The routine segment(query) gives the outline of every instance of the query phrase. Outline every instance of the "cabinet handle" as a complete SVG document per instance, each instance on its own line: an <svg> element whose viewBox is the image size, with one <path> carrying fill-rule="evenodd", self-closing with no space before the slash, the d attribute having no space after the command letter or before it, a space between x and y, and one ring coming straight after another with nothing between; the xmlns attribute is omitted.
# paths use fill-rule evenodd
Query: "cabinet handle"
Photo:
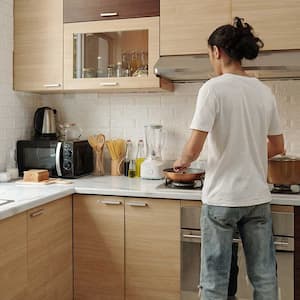
<svg viewBox="0 0 300 300"><path fill-rule="evenodd" d="M100 86L117 86L118 84L118 82L102 82L101 81Z"/></svg>
<svg viewBox="0 0 300 300"><path fill-rule="evenodd" d="M106 200L97 200L97 203L101 203L107 205L120 205L121 203L121 201Z"/></svg>
<svg viewBox="0 0 300 300"><path fill-rule="evenodd" d="M137 202L128 202L127 204L128 206L141 207L145 207L149 205L147 203Z"/></svg>
<svg viewBox="0 0 300 300"><path fill-rule="evenodd" d="M287 242L283 242L275 241L274 244L276 246L287 246L290 244Z"/></svg>
<svg viewBox="0 0 300 300"><path fill-rule="evenodd" d="M61 87L61 83L56 83L54 84L44 84L43 86L46 88L48 88Z"/></svg>
<svg viewBox="0 0 300 300"><path fill-rule="evenodd" d="M34 212L30 214L30 217L33 218L43 214L44 210L45 209L41 209L39 210Z"/></svg>
<svg viewBox="0 0 300 300"><path fill-rule="evenodd" d="M100 16L103 17L107 17L118 16L119 15L118 12L108 12L104 13L100 13Z"/></svg>

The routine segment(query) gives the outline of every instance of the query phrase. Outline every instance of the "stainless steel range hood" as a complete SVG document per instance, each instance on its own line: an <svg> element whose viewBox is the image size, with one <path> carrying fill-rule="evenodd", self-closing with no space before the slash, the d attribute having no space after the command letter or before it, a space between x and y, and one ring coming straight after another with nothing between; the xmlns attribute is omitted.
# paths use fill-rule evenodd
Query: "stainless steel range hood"
<svg viewBox="0 0 300 300"><path fill-rule="evenodd" d="M300 79L300 50L287 50L283 51L262 51L255 60L244 60L242 63L248 73L264 80L283 79ZM196 81L207 80L213 76L212 68L209 62L208 55L180 55L176 56L162 56L158 61L154 67L154 71L157 76L160 76L176 82Z"/></svg>

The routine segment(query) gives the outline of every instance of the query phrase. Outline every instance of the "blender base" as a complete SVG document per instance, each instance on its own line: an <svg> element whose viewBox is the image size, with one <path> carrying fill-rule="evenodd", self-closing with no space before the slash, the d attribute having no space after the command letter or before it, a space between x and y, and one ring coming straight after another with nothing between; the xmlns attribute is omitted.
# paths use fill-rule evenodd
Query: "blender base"
<svg viewBox="0 0 300 300"><path fill-rule="evenodd" d="M153 179L158 180L164 178L163 169L165 169L165 162L161 160L146 159L141 165L141 178L146 179Z"/></svg>

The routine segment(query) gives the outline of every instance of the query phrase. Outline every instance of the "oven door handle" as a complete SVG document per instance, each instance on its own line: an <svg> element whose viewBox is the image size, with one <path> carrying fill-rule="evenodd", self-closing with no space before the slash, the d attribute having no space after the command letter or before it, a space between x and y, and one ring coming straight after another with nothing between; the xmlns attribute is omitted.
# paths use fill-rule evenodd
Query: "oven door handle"
<svg viewBox="0 0 300 300"><path fill-rule="evenodd" d="M200 235L187 234L183 234L183 238L189 238L200 239L201 241L202 236Z"/></svg>
<svg viewBox="0 0 300 300"><path fill-rule="evenodd" d="M57 175L61 177L62 175L60 161L61 152L62 142L58 142L56 148L56 157L55 155L56 159L55 161L56 163L56 169Z"/></svg>
<svg viewBox="0 0 300 300"><path fill-rule="evenodd" d="M183 238L188 238L197 239L201 240L202 238L202 236L201 235L187 234L183 234ZM233 238L233 243L242 243L242 240L238 238Z"/></svg>

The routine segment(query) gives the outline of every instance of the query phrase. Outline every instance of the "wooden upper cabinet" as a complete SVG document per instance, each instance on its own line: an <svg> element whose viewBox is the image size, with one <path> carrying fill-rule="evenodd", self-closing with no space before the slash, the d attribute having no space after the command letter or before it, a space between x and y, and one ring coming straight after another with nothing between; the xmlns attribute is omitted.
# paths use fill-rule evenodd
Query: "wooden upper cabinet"
<svg viewBox="0 0 300 300"><path fill-rule="evenodd" d="M20 91L41 91L62 90L63 78L63 0L32 0L30 1L16 0L14 2L14 89Z"/></svg>
<svg viewBox="0 0 300 300"><path fill-rule="evenodd" d="M26 212L0 221L0 239L1 243L0 250L0 299L11 300L19 300L30 299L26 297L27 273L27 235Z"/></svg>
<svg viewBox="0 0 300 300"><path fill-rule="evenodd" d="M246 0L232 0L232 17L238 16L246 19L244 20L252 25L256 33L263 41L265 45L263 49L266 50L300 49L300 4L299 0L287 0L283 1L275 0L254 0L250 1Z"/></svg>
<svg viewBox="0 0 300 300"><path fill-rule="evenodd" d="M159 58L159 17L147 17L143 18L135 18L115 20L70 23L64 24L64 90L68 91L85 90L107 92L116 92L121 91L126 92L139 91L152 91L173 90L173 84L165 79L156 77L154 73L154 66ZM116 72L119 67L120 73Z"/></svg>
<svg viewBox="0 0 300 300"><path fill-rule="evenodd" d="M159 0L64 0L64 23L90 21L112 19L120 19L127 18L140 17L159 16Z"/></svg>
<svg viewBox="0 0 300 300"><path fill-rule="evenodd" d="M176 200L136 198L127 198L125 202L125 269L126 286L125 289L126 300L138 300L142 299L153 300L161 299L166 300L180 300L180 201Z"/></svg>
<svg viewBox="0 0 300 300"><path fill-rule="evenodd" d="M62 300L73 300L73 293L72 242L72 197L70 196L30 210L27 212L28 236L28 254L27 258L28 268L28 300Z"/></svg>
<svg viewBox="0 0 300 300"><path fill-rule="evenodd" d="M216 0L192 0L188 1L180 0L176 0L172 1L168 0L160 0L160 55L175 55L194 54L207 53L207 40L211 32L218 26L232 22L231 21L231 0L224 0L220 1Z"/></svg>

